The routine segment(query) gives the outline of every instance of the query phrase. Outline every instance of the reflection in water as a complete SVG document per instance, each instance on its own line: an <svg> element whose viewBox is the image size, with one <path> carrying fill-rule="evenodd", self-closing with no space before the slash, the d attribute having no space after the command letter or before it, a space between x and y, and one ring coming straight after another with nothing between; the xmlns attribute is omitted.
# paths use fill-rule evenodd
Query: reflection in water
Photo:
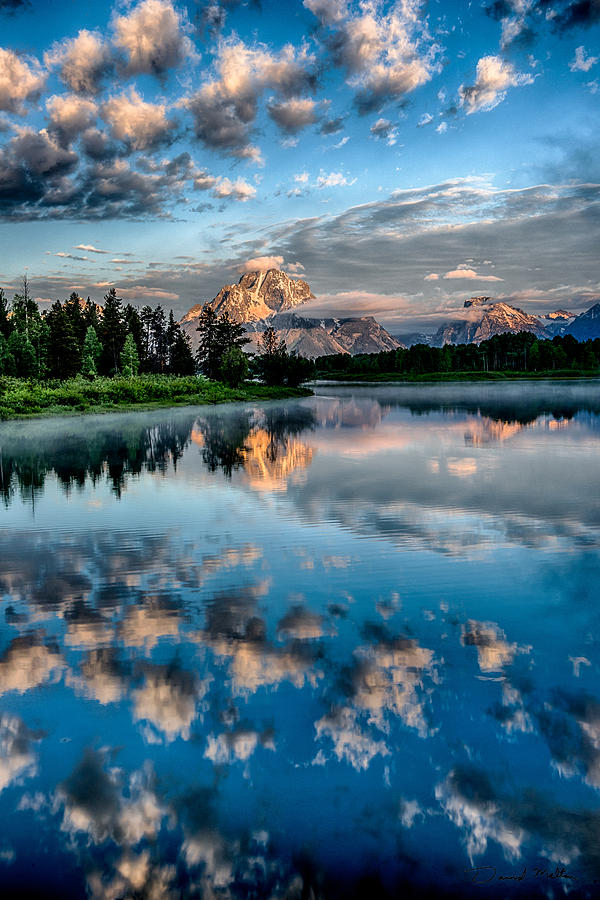
<svg viewBox="0 0 600 900"><path fill-rule="evenodd" d="M597 595L600 527L597 499L600 406L596 386L533 384L324 389L309 401L1 425L0 479L5 505L0 522L0 814L0 886L6 896L137 898L467 897L482 893L473 870L486 875L485 895L573 897L597 897L600 878L600 697Z"/></svg>

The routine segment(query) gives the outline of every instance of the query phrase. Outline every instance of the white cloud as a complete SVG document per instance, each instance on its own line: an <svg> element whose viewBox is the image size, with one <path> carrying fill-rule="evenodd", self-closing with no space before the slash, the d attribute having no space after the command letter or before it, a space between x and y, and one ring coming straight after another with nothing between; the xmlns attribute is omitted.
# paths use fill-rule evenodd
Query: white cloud
<svg viewBox="0 0 600 900"><path fill-rule="evenodd" d="M21 115L25 114L24 102L28 100L35 100L42 91L47 77L36 60L20 56L10 50L0 48L0 110Z"/></svg>
<svg viewBox="0 0 600 900"><path fill-rule="evenodd" d="M219 178L213 190L214 195L218 198L232 198L242 202L245 202L253 198L256 194L256 188L239 176L234 182L226 178Z"/></svg>
<svg viewBox="0 0 600 900"><path fill-rule="evenodd" d="M461 85L459 89L460 101L461 106L465 106L468 115L479 111L488 111L494 108L504 100L508 88L517 86L533 84L533 77L529 74L521 74L516 71L511 63L498 56L487 56L481 58L477 64L475 84L470 86Z"/></svg>
<svg viewBox="0 0 600 900"><path fill-rule="evenodd" d="M349 184L347 178L340 172L332 172L327 174L322 171L318 177L315 185L320 189L337 186L344 186Z"/></svg>
<svg viewBox="0 0 600 900"><path fill-rule="evenodd" d="M75 247L75 249L91 252L99 254L106 254L110 252L108 251L99 249L92 245L84 244L80 244Z"/></svg>
<svg viewBox="0 0 600 900"><path fill-rule="evenodd" d="M58 133L61 138L68 143L95 123L97 115L97 107L93 101L74 95L54 95L47 99L46 105L50 118L50 128Z"/></svg>
<svg viewBox="0 0 600 900"><path fill-rule="evenodd" d="M266 89L271 89L287 100L287 104L271 104L282 123L292 124L294 120L293 110L305 120L311 115L310 101L293 100L315 87L315 58L305 46L297 49L288 43L276 54L264 46L250 47L236 37L220 43L217 56L216 77L180 103L193 114L196 136L209 147L227 154L257 162L261 160L260 151L251 144L251 133L257 115L259 100Z"/></svg>
<svg viewBox="0 0 600 900"><path fill-rule="evenodd" d="M476 280L490 282L499 282L504 280L499 277L491 275L481 275L471 268L459 266L457 269L446 272L443 277L446 280L466 279L471 280Z"/></svg>
<svg viewBox="0 0 600 900"><path fill-rule="evenodd" d="M87 93L96 94L100 91L102 82L112 68L112 57L110 48L100 34L83 29L78 34L76 38L66 40L54 44L50 51L44 55L44 60L47 66L52 67L58 66L60 70L60 77L75 93Z"/></svg>
<svg viewBox="0 0 600 900"><path fill-rule="evenodd" d="M390 120L381 117L370 127L370 132L373 137L379 139L385 139L389 145L393 145L396 141L397 137L397 129Z"/></svg>
<svg viewBox="0 0 600 900"><path fill-rule="evenodd" d="M348 3L342 2L329 3L322 0L304 0L304 4L320 21L322 28L333 32L323 38L332 55L333 63L346 69L349 83L356 89L355 104L361 114L373 112L389 101L408 93L430 80L437 67L436 60L440 48L433 43L428 32L423 0L397 0L386 13L382 11L382 5L375 2Z"/></svg>
<svg viewBox="0 0 600 900"><path fill-rule="evenodd" d="M421 117L418 123L417 122L417 127L422 127L429 124L433 121L433 116L428 113L424 113Z"/></svg>
<svg viewBox="0 0 600 900"><path fill-rule="evenodd" d="M142 0L129 15L119 16L114 20L114 44L126 53L128 71L133 74L147 74L162 75L170 69L180 66L189 57L195 55L193 44L185 34L186 24L181 14L176 11L170 0Z"/></svg>
<svg viewBox="0 0 600 900"><path fill-rule="evenodd" d="M441 122L436 128L436 132L440 134L442 134L446 132L448 128L448 126L446 122Z"/></svg>
<svg viewBox="0 0 600 900"><path fill-rule="evenodd" d="M572 72L577 71L587 72L597 63L599 58L591 55L587 55L584 46L580 46L576 48L575 55L569 66L569 67Z"/></svg>
<svg viewBox="0 0 600 900"><path fill-rule="evenodd" d="M267 108L268 114L279 127L285 132L289 134L295 134L309 125L313 124L317 121L316 104L314 100L307 98L301 99L295 98L290 100L269 104Z"/></svg>
<svg viewBox="0 0 600 900"><path fill-rule="evenodd" d="M306 171L304 171L295 175L294 176L294 182L301 184L307 184L309 180L309 173Z"/></svg>
<svg viewBox="0 0 600 900"><path fill-rule="evenodd" d="M283 266L283 256L263 256L250 259L241 265L239 270L243 272L264 271L272 268L279 269Z"/></svg>
<svg viewBox="0 0 600 900"><path fill-rule="evenodd" d="M102 116L107 123L114 137L127 143L134 149L139 150L146 149L155 145L168 137L174 123L166 117L166 105L149 103L143 100L133 86L127 94L123 94L111 98L102 105Z"/></svg>

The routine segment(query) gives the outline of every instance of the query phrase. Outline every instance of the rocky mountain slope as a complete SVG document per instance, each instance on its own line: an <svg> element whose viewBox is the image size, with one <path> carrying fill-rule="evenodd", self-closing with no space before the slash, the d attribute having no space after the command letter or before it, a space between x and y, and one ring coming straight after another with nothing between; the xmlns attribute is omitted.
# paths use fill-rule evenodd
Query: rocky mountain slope
<svg viewBox="0 0 600 900"><path fill-rule="evenodd" d="M305 281L292 279L279 269L246 273L238 283L223 287L209 305L220 315L227 312L233 320L245 324L250 341L246 349L256 351L260 335L268 326L274 326L279 339L285 340L288 350L309 357L342 353L378 352L397 348L402 345L371 317L334 319L310 318L286 311L308 303L316 298ZM194 350L198 344L197 324L203 305L199 304L190 309L181 321L183 330L190 336Z"/></svg>
<svg viewBox="0 0 600 900"><path fill-rule="evenodd" d="M266 271L256 271L244 274L237 284L229 285L222 288L210 304L219 315L228 312L231 319L240 322L248 322L257 321L303 304L315 297L305 281L292 279L279 269L270 269Z"/></svg>
<svg viewBox="0 0 600 900"><path fill-rule="evenodd" d="M590 339L595 339L600 337L600 303L597 303L589 309L575 318L572 322L566 329L565 333L573 335L577 340L582 341Z"/></svg>
<svg viewBox="0 0 600 900"><path fill-rule="evenodd" d="M532 332L539 337L547 337L552 336L539 319L503 302L493 302L493 298L477 297L465 301L464 308L479 307L481 315L470 316L463 320L453 321L441 326L431 340L432 346L442 347L446 344L477 343L489 339L495 335L507 332L516 333L522 331Z"/></svg>
<svg viewBox="0 0 600 900"><path fill-rule="evenodd" d="M286 342L288 350L298 352L301 356L312 357L342 353L375 353L403 346L372 317L350 318L337 319L333 318L307 318L293 313L276 315L247 329L251 342L250 349L256 350L262 333L268 325L274 327L278 337Z"/></svg>

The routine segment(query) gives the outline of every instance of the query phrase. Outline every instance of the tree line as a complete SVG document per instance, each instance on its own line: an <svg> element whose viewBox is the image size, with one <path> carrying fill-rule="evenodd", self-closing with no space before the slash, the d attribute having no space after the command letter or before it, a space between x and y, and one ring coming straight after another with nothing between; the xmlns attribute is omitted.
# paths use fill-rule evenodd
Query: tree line
<svg viewBox="0 0 600 900"><path fill-rule="evenodd" d="M505 332L479 344L447 344L441 348L432 347L426 344L416 344L410 347L373 354L360 354L353 356L342 354L320 357L315 360L317 374L333 377L343 377L354 375L402 374L411 375L460 372L554 372L567 370L596 371L600 365L600 338L579 343L572 335L558 336L551 339L540 339L530 332L511 333Z"/></svg>
<svg viewBox="0 0 600 900"><path fill-rule="evenodd" d="M24 278L22 291L16 294L11 304L0 288L0 375L39 379L48 378L67 379L81 374L86 377L122 375L131 376L140 373L156 373L187 375L195 373L195 363L189 341L171 312L168 318L160 305L153 309L148 305L139 310L131 304L124 304L113 287L104 297L104 306L100 307L89 298L85 302L74 292L65 302L57 301L42 314L35 300L31 297L28 282Z"/></svg>
<svg viewBox="0 0 600 900"><path fill-rule="evenodd" d="M297 386L313 374L312 363L294 353L289 353L284 341L278 340L274 328L267 328L261 337L257 354L246 354L242 348L249 342L243 325L232 321L227 313L219 316L208 304L202 309L198 324L198 348L194 355L189 336L184 332L171 311L168 316L160 304L155 307L144 306L141 310L129 303L125 304L112 287L104 297L103 307L89 299L85 301L74 292L65 302L57 301L46 311L40 312L37 302L31 296L28 281L24 277L21 291L15 295L12 304L0 288L0 375L39 380L46 378L64 380L80 375L90 379L100 376L155 374L186 376L200 373L213 380L220 380L236 388L251 375L259 377L267 384Z"/></svg>

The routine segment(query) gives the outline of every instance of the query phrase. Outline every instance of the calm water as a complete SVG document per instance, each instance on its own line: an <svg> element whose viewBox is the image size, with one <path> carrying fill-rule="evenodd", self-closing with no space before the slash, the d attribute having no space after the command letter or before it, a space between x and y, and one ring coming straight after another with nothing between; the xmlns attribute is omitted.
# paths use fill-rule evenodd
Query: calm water
<svg viewBox="0 0 600 900"><path fill-rule="evenodd" d="M193 409L0 425L0 896L127 898L303 898L441 896L598 896L600 892L600 390L596 383L322 388L314 398L282 404Z"/></svg>

